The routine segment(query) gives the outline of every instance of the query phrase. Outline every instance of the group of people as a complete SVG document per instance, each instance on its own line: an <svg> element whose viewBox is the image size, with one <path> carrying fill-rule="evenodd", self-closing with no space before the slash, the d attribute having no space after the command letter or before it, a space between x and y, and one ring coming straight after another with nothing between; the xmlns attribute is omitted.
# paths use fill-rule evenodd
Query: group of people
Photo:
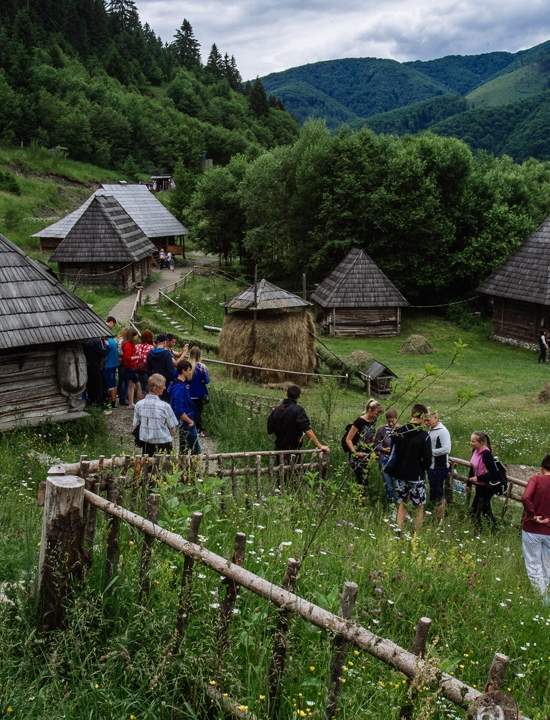
<svg viewBox="0 0 550 720"><path fill-rule="evenodd" d="M384 483L386 498L389 503L397 503L397 526L402 529L407 518L409 504L415 508L415 530L421 529L424 518L424 509L427 501L426 478L428 482L430 502L434 505L436 517L442 521L445 511L445 484L450 475L451 435L436 412L419 403L412 405L409 422L398 426L398 414L392 407L386 411L384 425L376 427L384 407L376 400L370 399L363 413L351 424L346 427L342 442L343 449L348 453L349 463L359 484L365 489L368 485L369 471L373 464L378 464ZM524 514L522 524L522 544L527 574L532 584L548 603L550 586L550 455L546 455L542 461L540 471L530 479L523 496ZM498 459L494 456L488 434L475 430L469 439L472 451L467 485L476 489L469 513L478 529L484 517L495 528L496 522L491 505L491 499L502 491L504 479ZM287 396L270 414L267 425L268 432L275 435L275 450L293 450L299 448L305 436L322 452L328 451L315 434L304 408L298 404L300 387L289 386Z"/></svg>
<svg viewBox="0 0 550 720"><path fill-rule="evenodd" d="M88 372L87 399L89 404L101 407L109 414L117 404L134 410L133 432L136 443L147 455L172 449L174 438L178 429L181 450L196 453L201 452L199 436L204 436L203 409L208 399L209 372L207 366L201 362L201 350L197 345L190 347L186 344L178 351L176 337L171 334L158 334L155 339L151 330L143 330L140 334L133 326L121 329L119 335L91 340L84 347ZM105 322L114 331L117 321L110 315Z"/></svg>
<svg viewBox="0 0 550 720"><path fill-rule="evenodd" d="M168 269L172 271L176 270L175 269L175 261L173 253L164 249L160 249L159 254L159 265L160 269Z"/></svg>

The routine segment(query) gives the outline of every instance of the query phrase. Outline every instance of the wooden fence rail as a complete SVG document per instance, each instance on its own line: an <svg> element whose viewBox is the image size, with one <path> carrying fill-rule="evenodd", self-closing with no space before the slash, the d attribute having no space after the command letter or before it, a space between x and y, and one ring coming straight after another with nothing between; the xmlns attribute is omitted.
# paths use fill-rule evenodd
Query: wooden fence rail
<svg viewBox="0 0 550 720"><path fill-rule="evenodd" d="M285 582L283 587L270 582L243 567L246 537L237 532L233 562L157 524L85 488L83 478L64 476L59 466L51 469L47 479L38 592L44 626L55 627L61 622L67 599L68 583L57 585L51 581L57 576L66 577L69 571L74 572L76 543L75 536L84 526L84 507L101 511L109 518L115 518L141 531L147 540L142 547L142 565L150 560L153 539L172 548L194 562L201 563L223 577L227 589L220 610L220 641L227 642L227 625L231 620L233 607L239 588L245 589L278 607L287 617L298 616L333 636L333 652L325 718L331 718L335 714L340 691L339 674L349 644L361 649L411 679L431 673L441 695L460 707L467 708L481 701L482 693L453 676L437 670L421 657L421 651L410 652L388 639L376 635L350 618L357 589L353 583L345 583L342 598L342 616L337 615L292 592L290 582ZM493 693L503 681L507 658L497 654L491 667L488 687ZM281 669L281 626L279 622L275 632L273 647L273 659L278 658L277 669ZM237 717L248 717L238 708L226 703L224 708ZM190 580L190 568L185 564L182 585L188 591ZM149 514L155 517L155 501L149 499ZM142 599L144 571L142 570L140 585ZM492 699L485 695L483 708ZM498 674L492 669L496 662L499 668ZM528 720L525 716L519 715L520 720ZM424 619L425 626L430 620Z"/></svg>
<svg viewBox="0 0 550 720"><path fill-rule="evenodd" d="M451 480L455 480L465 485L466 496L469 502L472 487L467 487L467 472L470 467L470 462L464 459L455 457L450 457L450 462L451 472L450 474ZM514 477L508 474L508 486L506 495L503 497L504 505L503 510L506 510L510 502L521 503L521 499L528 482L520 478ZM462 473L459 472L459 468L463 469Z"/></svg>

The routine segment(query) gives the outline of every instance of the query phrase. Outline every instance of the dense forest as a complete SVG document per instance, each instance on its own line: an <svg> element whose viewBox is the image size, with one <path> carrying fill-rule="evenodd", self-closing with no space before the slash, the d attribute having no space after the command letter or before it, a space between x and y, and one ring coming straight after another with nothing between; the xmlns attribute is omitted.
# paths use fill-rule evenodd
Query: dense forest
<svg viewBox="0 0 550 720"><path fill-rule="evenodd" d="M301 123L311 117L324 118L330 128L335 129L344 123L354 127L369 126L377 132L400 134L415 133L428 129L437 134L449 135L463 139L474 149L484 149L496 154L509 154L519 162L531 156L550 160L550 111L548 91L550 87L550 41L530 49L514 53L498 52L468 56L453 55L429 61L415 61L406 63L370 58L347 59L316 63L269 75L264 78L265 87L280 98Z"/></svg>
<svg viewBox="0 0 550 720"><path fill-rule="evenodd" d="M261 273L295 282L306 268L311 282L316 282L335 266L351 246L363 246L409 299L424 305L468 295L550 212L550 164L532 159L518 166L509 157L497 158L485 153L474 154L463 141L429 134L401 138L345 129L332 135L321 121L309 121L294 144L268 150L252 161L236 155L226 167L216 168L199 178L189 210L194 240L206 249L226 257L239 255L248 265L258 262Z"/></svg>
<svg viewBox="0 0 550 720"><path fill-rule="evenodd" d="M133 0L39 0L4 0L0 5L0 142L16 144L34 142L47 147L63 147L73 159L91 160L103 166L123 168L129 176L138 171L173 169L178 161L191 167L204 157L211 157L216 162L226 162L237 152L253 158L264 148L291 141L296 136L297 124L277 99L268 96L261 82L243 84L235 58L212 46L205 64L190 22L184 19L172 42L165 45L147 24L142 25Z"/></svg>

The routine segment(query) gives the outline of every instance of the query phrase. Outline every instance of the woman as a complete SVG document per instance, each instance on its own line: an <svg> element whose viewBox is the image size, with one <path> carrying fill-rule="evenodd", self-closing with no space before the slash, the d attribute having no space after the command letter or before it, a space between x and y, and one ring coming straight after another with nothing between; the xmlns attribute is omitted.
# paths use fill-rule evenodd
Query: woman
<svg viewBox="0 0 550 720"><path fill-rule="evenodd" d="M147 370L147 357L149 353L153 348L153 333L147 329L141 333L141 342L135 346L135 369L137 373L138 379L143 395L147 394L148 375Z"/></svg>
<svg viewBox="0 0 550 720"><path fill-rule="evenodd" d="M388 461L391 452L393 431L397 424L397 411L393 408L391 408L385 413L386 421L385 425L377 430L374 441L375 443L375 450L378 458L378 462L383 479L386 493L386 500L390 503L396 502L396 496L393 477L385 471L385 467Z"/></svg>
<svg viewBox="0 0 550 720"><path fill-rule="evenodd" d="M134 400L136 393L138 400L142 399L141 387L140 387L136 370L136 359L135 352L138 333L134 328L126 328L123 332L123 341L121 347L122 352L121 363L121 371L127 384L128 390L127 389L128 407L134 409Z"/></svg>
<svg viewBox="0 0 550 720"><path fill-rule="evenodd" d="M470 443L473 451L471 456L469 476L467 486L476 485L476 490L474 499L470 508L470 513L476 526L481 528L481 517L485 516L493 528L497 525L491 506L491 500L494 493L494 488L500 483L500 476L493 455L490 440L486 433L476 431L472 433Z"/></svg>
<svg viewBox="0 0 550 720"><path fill-rule="evenodd" d="M201 437L205 436L202 423L202 414L205 403L208 401L208 395L209 373L206 365L200 362L201 354L201 348L195 345L190 348L189 357L193 369L193 373L190 385L190 392L191 398L195 405L195 424L198 432Z"/></svg>
<svg viewBox="0 0 550 720"><path fill-rule="evenodd" d="M349 462L359 484L366 488L368 484L368 479L366 475L366 470L374 449L375 428L378 417L383 411L381 404L372 398L367 404L364 413L355 420L349 428L345 438L345 444L346 448L349 453Z"/></svg>

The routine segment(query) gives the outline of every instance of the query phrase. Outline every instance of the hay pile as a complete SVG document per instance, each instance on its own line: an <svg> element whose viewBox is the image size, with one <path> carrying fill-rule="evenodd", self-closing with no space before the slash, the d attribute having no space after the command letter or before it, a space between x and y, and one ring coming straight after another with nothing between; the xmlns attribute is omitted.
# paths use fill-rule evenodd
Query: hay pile
<svg viewBox="0 0 550 720"><path fill-rule="evenodd" d="M538 396L538 401L542 404L546 404L550 403L550 383L545 383L543 390L542 389Z"/></svg>
<svg viewBox="0 0 550 720"><path fill-rule="evenodd" d="M433 353L433 348L424 336L415 334L409 336L405 342L401 347L400 352L402 354L412 354L416 355L429 354Z"/></svg>
<svg viewBox="0 0 550 720"><path fill-rule="evenodd" d="M350 355L344 358L345 362L352 370L357 371L366 372L375 359L373 355L367 351L358 350L352 352Z"/></svg>
<svg viewBox="0 0 550 720"><path fill-rule="evenodd" d="M313 372L316 364L314 332L314 325L311 315L307 312L282 312L272 314L258 313L255 337L252 313L235 313L226 315L219 341L219 355L223 361L270 368L278 368L295 371ZM232 377L253 380L260 383L279 383L287 381L304 385L308 380L307 376L289 375L282 373L262 372L241 368L236 368L231 371Z"/></svg>

